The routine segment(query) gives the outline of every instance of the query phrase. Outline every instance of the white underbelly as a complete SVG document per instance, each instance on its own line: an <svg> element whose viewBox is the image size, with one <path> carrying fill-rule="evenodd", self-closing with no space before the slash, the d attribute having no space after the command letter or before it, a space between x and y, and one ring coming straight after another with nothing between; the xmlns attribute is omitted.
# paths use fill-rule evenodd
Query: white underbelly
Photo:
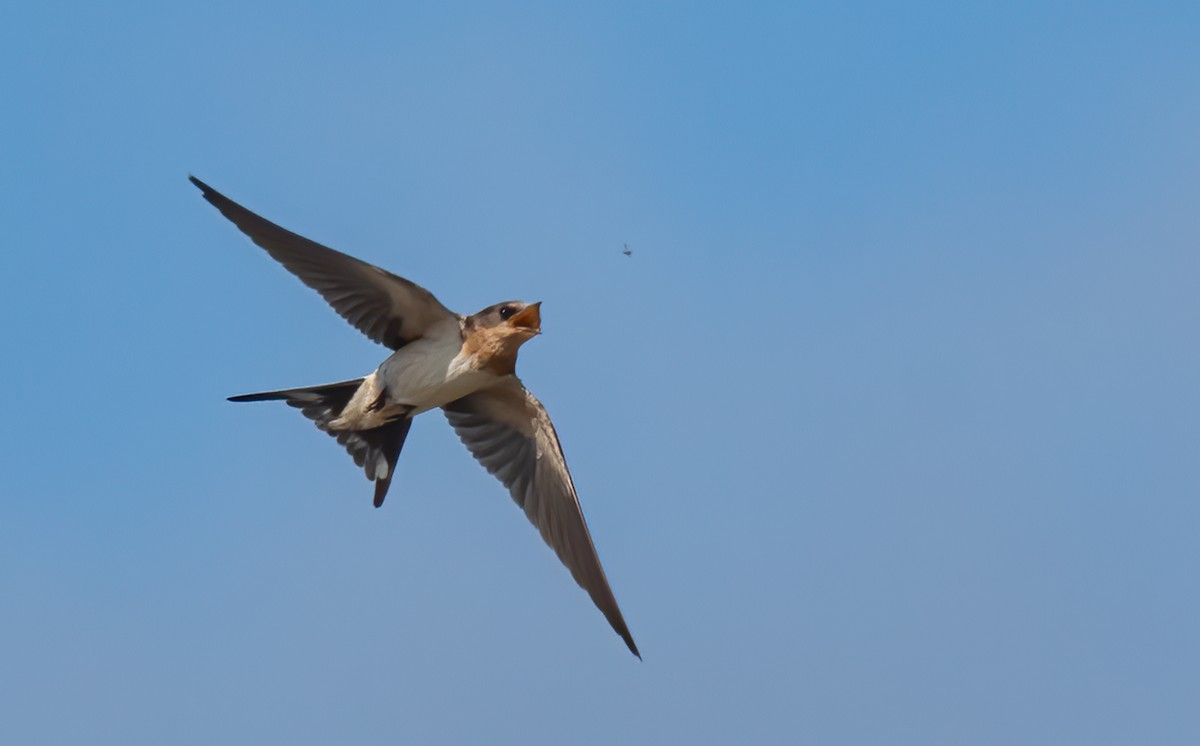
<svg viewBox="0 0 1200 746"><path fill-rule="evenodd" d="M461 343L457 336L449 339L421 339L407 345L396 352L381 365L376 373L377 381L385 390L388 405L413 407L413 415L446 404L476 391L495 381L494 375L471 368L460 355Z"/></svg>

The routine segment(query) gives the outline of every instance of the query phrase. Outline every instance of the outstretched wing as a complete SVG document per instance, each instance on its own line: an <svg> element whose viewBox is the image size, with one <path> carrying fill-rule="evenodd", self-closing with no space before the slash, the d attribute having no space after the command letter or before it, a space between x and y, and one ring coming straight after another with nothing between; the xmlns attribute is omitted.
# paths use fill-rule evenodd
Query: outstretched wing
<svg viewBox="0 0 1200 746"><path fill-rule="evenodd" d="M259 216L226 197L195 177L188 177L202 192L204 197L243 232L304 283L321 294L336 312L371 339L394 350L424 335L427 329L440 321L458 317L446 308L426 289L382 269L293 233Z"/></svg>
<svg viewBox="0 0 1200 746"><path fill-rule="evenodd" d="M510 490L512 496L557 555L634 654L641 657L612 592L593 543L556 432L542 404L526 390L516 376L509 376L497 385L457 400L443 407L450 424L473 455Z"/></svg>

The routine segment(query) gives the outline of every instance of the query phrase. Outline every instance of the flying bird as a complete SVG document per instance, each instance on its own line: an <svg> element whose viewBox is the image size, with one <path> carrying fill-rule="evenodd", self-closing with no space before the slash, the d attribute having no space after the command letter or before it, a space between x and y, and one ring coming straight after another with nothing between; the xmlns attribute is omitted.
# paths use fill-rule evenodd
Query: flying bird
<svg viewBox="0 0 1200 746"><path fill-rule="evenodd" d="M631 257L633 252L629 247L627 241L624 245L624 249L622 253L626 256Z"/></svg>
<svg viewBox="0 0 1200 746"><path fill-rule="evenodd" d="M349 324L394 352L367 376L341 382L230 397L237 402L280 400L296 408L345 448L374 484L374 504L381 507L394 476L397 461L415 416L439 407L466 447L489 472L497 477L634 655L641 657L610 587L595 548L553 424L540 401L527 391L515 373L518 349L540 332L540 304L506 300L466 317L448 310L425 288L382 269L288 231L246 209L194 177L189 177L206 199L247 236L305 284L317 291Z"/></svg>

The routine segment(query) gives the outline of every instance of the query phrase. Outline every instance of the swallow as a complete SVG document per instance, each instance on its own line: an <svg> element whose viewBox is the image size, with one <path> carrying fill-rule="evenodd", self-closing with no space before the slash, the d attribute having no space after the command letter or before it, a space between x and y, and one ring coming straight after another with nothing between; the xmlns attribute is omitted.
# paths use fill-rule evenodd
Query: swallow
<svg viewBox="0 0 1200 746"><path fill-rule="evenodd" d="M541 332L540 303L509 301L495 304L467 317L450 311L426 289L397 275L291 232L255 214L194 177L189 178L206 200L286 269L318 293L353 327L394 352L367 376L342 382L229 397L234 402L283 401L297 409L345 448L374 484L374 506L381 506L391 484L402 447L416 416L439 407L469 452L508 489L512 497L634 655L642 658L611 590L594 545L556 431L542 403L527 390L514 372L519 348Z"/></svg>

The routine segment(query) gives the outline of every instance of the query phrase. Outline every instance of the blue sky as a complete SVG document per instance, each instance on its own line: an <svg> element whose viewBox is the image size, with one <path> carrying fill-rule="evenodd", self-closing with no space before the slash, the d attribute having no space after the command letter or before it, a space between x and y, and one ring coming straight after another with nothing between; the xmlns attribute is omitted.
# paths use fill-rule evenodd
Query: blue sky
<svg viewBox="0 0 1200 746"><path fill-rule="evenodd" d="M1196 592L1200 482L1200 222L1200 11L1190 3L573 4L215 3L21 4L0 20L0 216L5 227L3 497L0 504L0 740L6 743L185 744L463 743L1192 744L1200 737L1200 604ZM519 373L555 417L602 559L645 661L633 659L508 498L434 413L417 420L384 509L346 455L286 406L227 404L226 395L358 377L385 356L222 219L185 180L190 172L276 222L422 283L459 312L511 298L543 301L543 335L524 348Z"/></svg>

